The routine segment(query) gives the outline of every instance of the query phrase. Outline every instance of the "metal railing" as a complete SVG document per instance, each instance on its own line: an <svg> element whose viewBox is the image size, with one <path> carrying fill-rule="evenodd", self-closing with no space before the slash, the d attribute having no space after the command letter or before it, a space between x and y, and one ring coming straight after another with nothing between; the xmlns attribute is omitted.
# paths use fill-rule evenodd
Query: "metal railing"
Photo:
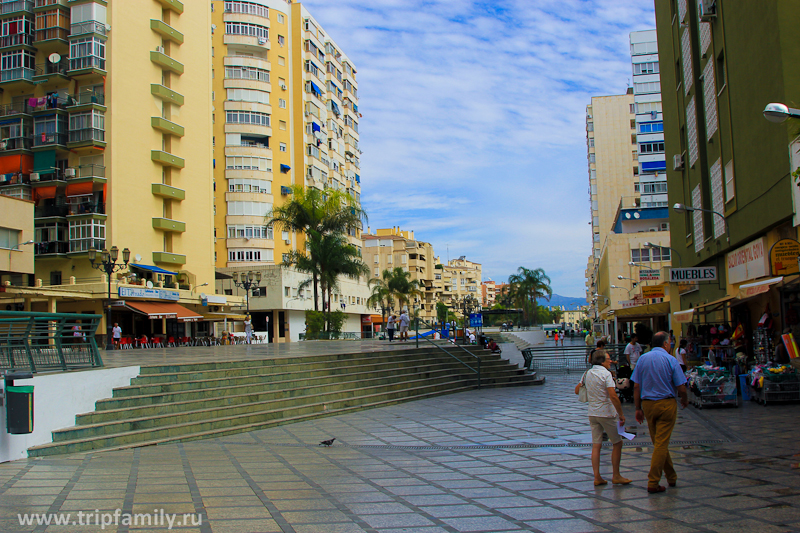
<svg viewBox="0 0 800 533"><path fill-rule="evenodd" d="M588 358L594 347L582 346L558 346L546 346L525 348L521 351L525 362L525 369L541 373L564 373L583 372L592 366ZM618 361L624 351L626 345L616 345L606 345L605 349L611 356L612 361Z"/></svg>
<svg viewBox="0 0 800 533"><path fill-rule="evenodd" d="M0 311L0 369L15 370L27 370L34 373L45 370L64 370L104 366L95 339L95 333L102 316L90 314L40 313L8 311Z"/></svg>
<svg viewBox="0 0 800 533"><path fill-rule="evenodd" d="M461 345L456 344L454 338L452 345L460 349L476 360L476 368L474 368L453 354L446 350L440 345L436 343L431 339L424 335L423 339L457 361L471 371L476 373L477 377L477 388L481 389L481 361L480 356L474 354ZM425 323L425 321L420 320L419 324L424 326L433 332L437 332L442 336L442 331L434 327L433 325ZM420 336L417 334L416 339L419 340Z"/></svg>
<svg viewBox="0 0 800 533"><path fill-rule="evenodd" d="M100 35L106 35L106 25L102 22L91 20L92 21L87 21L71 24L70 29L70 36L72 36L90 33L96 33Z"/></svg>

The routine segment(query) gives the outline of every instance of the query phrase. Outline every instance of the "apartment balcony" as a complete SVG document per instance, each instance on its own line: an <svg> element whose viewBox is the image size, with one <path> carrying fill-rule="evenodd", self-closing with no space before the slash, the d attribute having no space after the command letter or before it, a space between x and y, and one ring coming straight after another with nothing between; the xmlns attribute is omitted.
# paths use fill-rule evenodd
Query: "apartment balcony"
<svg viewBox="0 0 800 533"><path fill-rule="evenodd" d="M150 60L164 70L169 71L178 75L182 75L184 72L184 65L164 53L164 52L158 50L150 52Z"/></svg>
<svg viewBox="0 0 800 533"><path fill-rule="evenodd" d="M70 249L70 242L58 241L49 241L47 242L40 242L34 243L34 253L37 257L42 256L56 256L69 254Z"/></svg>
<svg viewBox="0 0 800 533"><path fill-rule="evenodd" d="M263 38L254 36L234 34L226 34L223 37L223 43L228 46L233 46L244 51L250 51L256 53L262 53L266 50L270 50L270 40Z"/></svg>
<svg viewBox="0 0 800 533"><path fill-rule="evenodd" d="M186 262L186 256L181 254L176 254L171 252L153 251L152 256L153 262L157 264L162 263L173 265L184 265Z"/></svg>
<svg viewBox="0 0 800 533"><path fill-rule="evenodd" d="M186 226L185 222L164 218L152 218L152 225L154 229L166 232L171 232L180 233L185 232Z"/></svg>
<svg viewBox="0 0 800 533"><path fill-rule="evenodd" d="M161 117L151 117L151 126L155 129L167 134L173 135L177 137L184 137L184 127Z"/></svg>
<svg viewBox="0 0 800 533"><path fill-rule="evenodd" d="M225 202L231 202L235 201L244 202L251 202L274 203L274 197L271 193L251 192L225 192Z"/></svg>
<svg viewBox="0 0 800 533"><path fill-rule="evenodd" d="M250 169L225 169L225 179L255 179L271 181L273 180L273 175L271 171L266 171Z"/></svg>
<svg viewBox="0 0 800 533"><path fill-rule="evenodd" d="M223 14L223 22L238 22L252 24L269 28L270 26L270 22L269 17L254 13L242 13L229 10L225 10Z"/></svg>
<svg viewBox="0 0 800 533"><path fill-rule="evenodd" d="M237 133L256 136L267 137L272 137L272 128L268 126L239 123L225 123L225 133Z"/></svg>
<svg viewBox="0 0 800 533"><path fill-rule="evenodd" d="M30 181L31 187L35 189L41 187L62 187L66 185L67 178L62 170L58 169L52 169L47 172L32 172L30 175Z"/></svg>
<svg viewBox="0 0 800 533"><path fill-rule="evenodd" d="M34 8L34 0L15 0L17 1L3 2L0 6L0 15L21 15L27 13L32 13Z"/></svg>
<svg viewBox="0 0 800 533"><path fill-rule="evenodd" d="M39 12L52 9L55 7L65 7L63 0L35 0L34 12Z"/></svg>
<svg viewBox="0 0 800 533"><path fill-rule="evenodd" d="M49 218L66 218L69 212L69 207L64 204L60 205L39 205L34 208L34 216L36 219Z"/></svg>
<svg viewBox="0 0 800 533"><path fill-rule="evenodd" d="M227 56L223 58L224 66L234 66L254 68L271 71L271 62L264 58L245 56Z"/></svg>
<svg viewBox="0 0 800 533"><path fill-rule="evenodd" d="M70 31L69 36L73 37L93 34L105 37L107 32L105 23L97 21L83 21L85 22L74 23L70 25Z"/></svg>
<svg viewBox="0 0 800 533"><path fill-rule="evenodd" d="M17 34L0 37L0 48L27 47L32 47L34 40L34 34L30 33L17 33Z"/></svg>
<svg viewBox="0 0 800 533"><path fill-rule="evenodd" d="M32 151L33 140L29 137L14 137L0 140L0 153L5 156L8 155L17 155L13 152L24 151Z"/></svg>
<svg viewBox="0 0 800 533"><path fill-rule="evenodd" d="M165 38L179 45L183 44L184 40L184 35L161 20L155 19L151 19L150 24L151 29Z"/></svg>
<svg viewBox="0 0 800 533"><path fill-rule="evenodd" d="M68 53L68 41L69 31L66 27L54 26L52 27L36 29L34 36L34 46L41 52L49 56L53 52L63 53L65 57Z"/></svg>
<svg viewBox="0 0 800 533"><path fill-rule="evenodd" d="M226 78L223 82L223 87L226 89L247 89L271 92L272 87L270 82L253 79L244 79Z"/></svg>
<svg viewBox="0 0 800 533"><path fill-rule="evenodd" d="M95 128L84 128L77 130L71 130L68 135L67 147L71 150L86 148L93 148L102 149L106 147L105 136L105 132L103 129Z"/></svg>
<svg viewBox="0 0 800 533"><path fill-rule="evenodd" d="M33 86L33 77L36 69L23 67L19 67L17 68L0 70L0 84L5 89L12 89L24 87Z"/></svg>
<svg viewBox="0 0 800 533"><path fill-rule="evenodd" d="M80 77L87 81L96 78L101 78L106 76L106 62L105 58L94 56L85 56L69 59L69 66L68 75L71 77Z"/></svg>
<svg viewBox="0 0 800 533"><path fill-rule="evenodd" d="M66 178L68 182L73 183L89 182L96 183L106 183L106 167L102 165L90 164L82 165L67 170Z"/></svg>
<svg viewBox="0 0 800 533"><path fill-rule="evenodd" d="M185 167L185 161L184 159L164 151L158 150L151 150L151 159L155 162L161 165L181 169Z"/></svg>
<svg viewBox="0 0 800 533"><path fill-rule="evenodd" d="M183 201L185 198L185 191L183 190L166 184L154 183L151 188L152 194L159 197L179 201Z"/></svg>
<svg viewBox="0 0 800 533"><path fill-rule="evenodd" d="M68 210L67 215L68 218L79 217L105 219L106 217L105 202L96 202L88 199L84 201L69 203L66 206Z"/></svg>
<svg viewBox="0 0 800 533"><path fill-rule="evenodd" d="M47 87L55 85L62 86L70 81L70 77L68 76L69 62L67 58L63 58L59 63L52 63L48 61L44 63L40 63L36 65L33 81L36 85L40 85Z"/></svg>
<svg viewBox="0 0 800 533"><path fill-rule="evenodd" d="M90 248L97 250L101 250L105 249L106 245L105 239L88 239L86 240L82 239L75 241L70 241L70 247L69 254L73 255L78 254L87 254Z"/></svg>
<svg viewBox="0 0 800 533"><path fill-rule="evenodd" d="M184 6L182 2L178 0L156 0L164 7L171 10L180 15L184 12Z"/></svg>
<svg viewBox="0 0 800 533"><path fill-rule="evenodd" d="M67 133L43 133L39 134L34 134L33 139L33 150L40 149L49 149L54 148L66 150L68 137Z"/></svg>
<svg viewBox="0 0 800 533"><path fill-rule="evenodd" d="M31 115L31 110L28 104L27 98L25 101L11 104L0 105L0 117L6 117L18 115Z"/></svg>
<svg viewBox="0 0 800 533"><path fill-rule="evenodd" d="M151 84L151 94L162 100L182 107L184 103L184 96L165 86L158 84Z"/></svg>
<svg viewBox="0 0 800 533"><path fill-rule="evenodd" d="M274 151L265 144L250 144L242 145L229 145L225 146L224 151L225 156L251 156L264 157L272 159Z"/></svg>

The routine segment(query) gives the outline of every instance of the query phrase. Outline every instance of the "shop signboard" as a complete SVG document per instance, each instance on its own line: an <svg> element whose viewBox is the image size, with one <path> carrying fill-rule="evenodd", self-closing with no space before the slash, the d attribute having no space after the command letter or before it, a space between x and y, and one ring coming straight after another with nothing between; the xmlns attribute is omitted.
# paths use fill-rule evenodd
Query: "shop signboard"
<svg viewBox="0 0 800 533"><path fill-rule="evenodd" d="M371 324L372 322L372 317L370 316L362 316L362 318L361 320L362 324Z"/></svg>
<svg viewBox="0 0 800 533"><path fill-rule="evenodd" d="M700 281L715 281L717 278L717 272L716 267L693 267L691 268L672 268L670 271L670 282L677 283L696 283Z"/></svg>
<svg viewBox="0 0 800 533"><path fill-rule="evenodd" d="M641 268L639 271L639 282L648 281L660 281L661 277L661 271L657 269L649 269Z"/></svg>
<svg viewBox="0 0 800 533"><path fill-rule="evenodd" d="M770 260L771 272L772 276L798 274L798 260L800 257L800 243L794 239L787 238L777 241L772 247L770 251Z"/></svg>
<svg viewBox="0 0 800 533"><path fill-rule="evenodd" d="M642 287L642 295L644 299L665 298L665 290L663 285L659 285L655 286L646 286Z"/></svg>
<svg viewBox="0 0 800 533"><path fill-rule="evenodd" d="M768 258L766 243L766 237L761 237L727 254L726 258L727 270L727 280L729 284L736 284L749 280L767 276L769 271Z"/></svg>
<svg viewBox="0 0 800 533"><path fill-rule="evenodd" d="M141 298L165 300L178 301L180 298L180 294L178 291L174 291L161 289L152 289L140 287L119 287L119 291L118 293L120 298Z"/></svg>

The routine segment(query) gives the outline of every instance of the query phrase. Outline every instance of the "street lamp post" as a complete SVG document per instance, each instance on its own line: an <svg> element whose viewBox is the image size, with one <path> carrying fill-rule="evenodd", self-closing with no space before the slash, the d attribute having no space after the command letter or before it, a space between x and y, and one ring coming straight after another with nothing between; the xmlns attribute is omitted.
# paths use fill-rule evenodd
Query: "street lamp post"
<svg viewBox="0 0 800 533"><path fill-rule="evenodd" d="M699 211L704 212L712 213L718 216L722 219L726 236L726 238L730 243L730 234L729 236L727 221L724 215L718 212L713 210L695 207L688 206L680 203L673 204L673 210L679 213Z"/></svg>
<svg viewBox="0 0 800 533"><path fill-rule="evenodd" d="M791 108L781 103L769 103L765 108L763 112L764 117L768 120L775 123L781 123L790 118L800 118L800 110Z"/></svg>
<svg viewBox="0 0 800 533"><path fill-rule="evenodd" d="M106 350L113 350L113 345L111 315L111 275L115 272L120 271L126 268L129 262L130 256L130 251L127 247L123 249L123 264L117 263L119 252L119 248L113 245L110 250L106 249L102 249L100 261L96 261L97 257L97 250L93 248L88 249L88 256L92 267L105 273L107 277L106 328Z"/></svg>
<svg viewBox="0 0 800 533"><path fill-rule="evenodd" d="M262 273L259 271L250 271L248 272L234 272L232 275L234 284L236 287L244 289L246 293L246 303L247 315L250 315L249 304L249 298L252 288L258 287L262 279Z"/></svg>

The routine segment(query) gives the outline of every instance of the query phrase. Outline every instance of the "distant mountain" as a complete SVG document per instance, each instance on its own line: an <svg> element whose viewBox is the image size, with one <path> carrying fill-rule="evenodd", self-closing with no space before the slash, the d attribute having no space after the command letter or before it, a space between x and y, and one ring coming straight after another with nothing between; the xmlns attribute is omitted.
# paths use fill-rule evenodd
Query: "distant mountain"
<svg viewBox="0 0 800 533"><path fill-rule="evenodd" d="M576 309L580 307L588 305L585 298L575 297L569 297L553 294L552 298L548 301L543 299L536 302L540 305L547 306L564 306L567 310Z"/></svg>

